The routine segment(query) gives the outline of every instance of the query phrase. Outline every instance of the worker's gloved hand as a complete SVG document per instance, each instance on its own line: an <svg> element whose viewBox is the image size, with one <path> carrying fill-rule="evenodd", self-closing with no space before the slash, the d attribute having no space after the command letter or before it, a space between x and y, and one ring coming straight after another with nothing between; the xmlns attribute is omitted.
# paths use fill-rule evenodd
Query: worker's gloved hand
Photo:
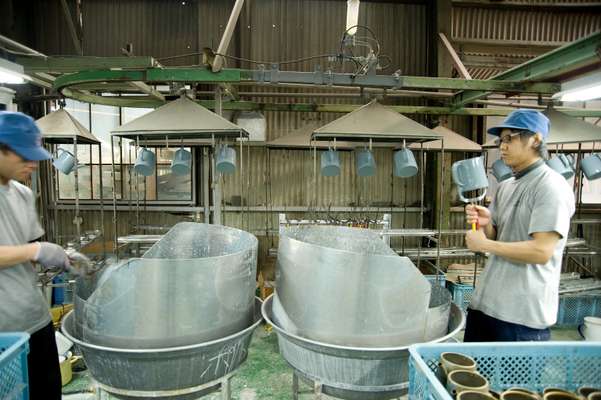
<svg viewBox="0 0 601 400"><path fill-rule="evenodd" d="M491 223L491 214L489 210L485 207L477 205L470 204L465 207L466 217L466 221L468 225L477 224L478 228L483 228Z"/></svg>
<svg viewBox="0 0 601 400"><path fill-rule="evenodd" d="M41 242L37 243L39 246L33 260L33 261L37 262L45 267L50 268L54 267L55 268L66 269L70 268L70 264L68 256L64 249L60 246L52 243L46 242Z"/></svg>

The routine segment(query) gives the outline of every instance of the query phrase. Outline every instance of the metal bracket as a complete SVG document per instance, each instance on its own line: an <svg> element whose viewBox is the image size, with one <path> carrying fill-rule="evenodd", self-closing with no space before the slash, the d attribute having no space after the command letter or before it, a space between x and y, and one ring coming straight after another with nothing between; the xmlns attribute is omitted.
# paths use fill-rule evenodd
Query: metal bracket
<svg viewBox="0 0 601 400"><path fill-rule="evenodd" d="M401 89L403 85L402 75L401 74L401 70L394 71L393 78L395 82L394 89Z"/></svg>
<svg viewBox="0 0 601 400"><path fill-rule="evenodd" d="M265 76L266 72L265 71L266 69L264 64L259 64L258 67L257 76L257 80L259 84L265 84Z"/></svg>
<svg viewBox="0 0 601 400"><path fill-rule="evenodd" d="M332 86L334 82L334 76L332 71L328 69L325 73L323 81L323 84L330 86Z"/></svg>
<svg viewBox="0 0 601 400"><path fill-rule="evenodd" d="M317 85L322 85L324 81L323 74L323 70L322 72L321 67L319 64L315 65L313 76L314 74L314 83Z"/></svg>
<svg viewBox="0 0 601 400"><path fill-rule="evenodd" d="M274 84L280 83L279 82L279 65L276 63L275 63L271 65L271 71L270 82Z"/></svg>

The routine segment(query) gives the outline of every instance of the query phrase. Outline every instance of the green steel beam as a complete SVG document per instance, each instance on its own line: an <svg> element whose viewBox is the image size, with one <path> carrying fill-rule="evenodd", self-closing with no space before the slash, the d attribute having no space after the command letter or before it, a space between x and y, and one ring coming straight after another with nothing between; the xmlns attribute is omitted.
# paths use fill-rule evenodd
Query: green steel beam
<svg viewBox="0 0 601 400"><path fill-rule="evenodd" d="M74 89L77 85L85 85L86 90L94 90L93 85L98 83L97 90L102 91L107 83L141 81L151 84L174 82L199 83L232 83L299 84L317 86L374 87L394 89L468 90L482 90L503 92L552 94L559 91L559 85L552 83L536 83L513 81L476 80L430 77L382 75L370 76L354 76L350 74L324 74L317 77L315 73L305 72L224 69L217 73L201 68L150 68L143 70L91 70L62 75L55 80L55 89L60 91L67 87Z"/></svg>
<svg viewBox="0 0 601 400"><path fill-rule="evenodd" d="M491 81L505 81L509 80L518 81L554 80L570 72L578 70L595 64L600 63L601 39L601 31L600 31L535 58L525 63L510 69L492 78ZM476 91L467 91L456 94L451 101L452 107L458 108L490 94L491 91L483 90Z"/></svg>
<svg viewBox="0 0 601 400"><path fill-rule="evenodd" d="M75 56L71 57L49 57L45 58L37 57L17 57L16 62L24 66L26 75L38 72L42 72L59 74L66 73L73 73L88 70L111 69L144 69L157 66L156 62L152 57L144 56L122 57L104 57L82 56Z"/></svg>
<svg viewBox="0 0 601 400"><path fill-rule="evenodd" d="M326 104L304 103L271 103L244 101L222 102L222 110L243 111L281 111L304 112L324 112L347 113L352 111L361 106L356 104ZM389 106L395 111L405 114L464 115L469 116L506 116L515 108L471 108L453 109L449 107L415 106ZM142 107L153 108L163 105L163 102L149 96L129 96L125 97L111 96L99 96L87 93L77 92L71 92L70 89L65 89L64 94L77 100L98 104L125 107ZM559 108L558 110L575 117L601 117L601 109L565 109ZM214 109L214 100L199 100L199 104L210 109Z"/></svg>

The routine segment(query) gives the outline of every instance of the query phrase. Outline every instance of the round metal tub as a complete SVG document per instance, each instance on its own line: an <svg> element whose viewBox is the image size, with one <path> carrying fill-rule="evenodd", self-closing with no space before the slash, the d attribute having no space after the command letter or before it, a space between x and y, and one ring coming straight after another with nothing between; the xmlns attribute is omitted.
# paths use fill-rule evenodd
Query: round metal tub
<svg viewBox="0 0 601 400"><path fill-rule="evenodd" d="M351 347L329 344L308 339L287 332L274 320L272 309L273 295L265 300L262 309L263 318L277 331L280 353L301 378L321 383L323 393L339 398L351 400L378 400L399 397L405 393L408 385L408 346L379 348ZM455 304L451 304L451 310L447 334L430 342L443 342L448 340L462 329L465 323L465 316Z"/></svg>
<svg viewBox="0 0 601 400"><path fill-rule="evenodd" d="M410 344L423 340L430 296L431 286L411 261L406 257L399 257L373 230L331 226L301 226L288 228L281 232L278 250L276 284L276 292L280 303L273 306L277 317L286 314L282 319L286 330L297 335L321 342L362 347L384 347L401 344Z"/></svg>
<svg viewBox="0 0 601 400"><path fill-rule="evenodd" d="M176 224L164 237L147 251L142 258L131 259L108 268L94 285L89 285L76 293L77 321L80 336L85 342L104 346L120 348L159 348L181 346L206 342L239 332L253 323L255 282L258 240L251 233L223 226L186 222Z"/></svg>
<svg viewBox="0 0 601 400"><path fill-rule="evenodd" d="M196 399L218 389L217 381L233 373L247 357L247 351L254 330L261 322L260 308L261 300L255 297L255 315L253 324L232 335L219 339L198 344L167 348L145 349L129 349L113 348L95 345L83 341L73 333L74 315L72 311L63 319L62 332L80 348L91 375L105 391L118 398L127 400L134 399L189 400Z"/></svg>

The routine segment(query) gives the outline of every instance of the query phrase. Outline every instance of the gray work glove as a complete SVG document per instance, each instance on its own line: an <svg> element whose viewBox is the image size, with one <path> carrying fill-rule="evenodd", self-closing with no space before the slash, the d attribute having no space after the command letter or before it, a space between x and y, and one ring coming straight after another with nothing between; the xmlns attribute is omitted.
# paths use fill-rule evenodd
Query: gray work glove
<svg viewBox="0 0 601 400"><path fill-rule="evenodd" d="M67 254L64 249L60 246L52 243L46 242L39 242L39 247L33 261L37 262L43 266L49 268L56 268L65 269L70 268L70 262Z"/></svg>

